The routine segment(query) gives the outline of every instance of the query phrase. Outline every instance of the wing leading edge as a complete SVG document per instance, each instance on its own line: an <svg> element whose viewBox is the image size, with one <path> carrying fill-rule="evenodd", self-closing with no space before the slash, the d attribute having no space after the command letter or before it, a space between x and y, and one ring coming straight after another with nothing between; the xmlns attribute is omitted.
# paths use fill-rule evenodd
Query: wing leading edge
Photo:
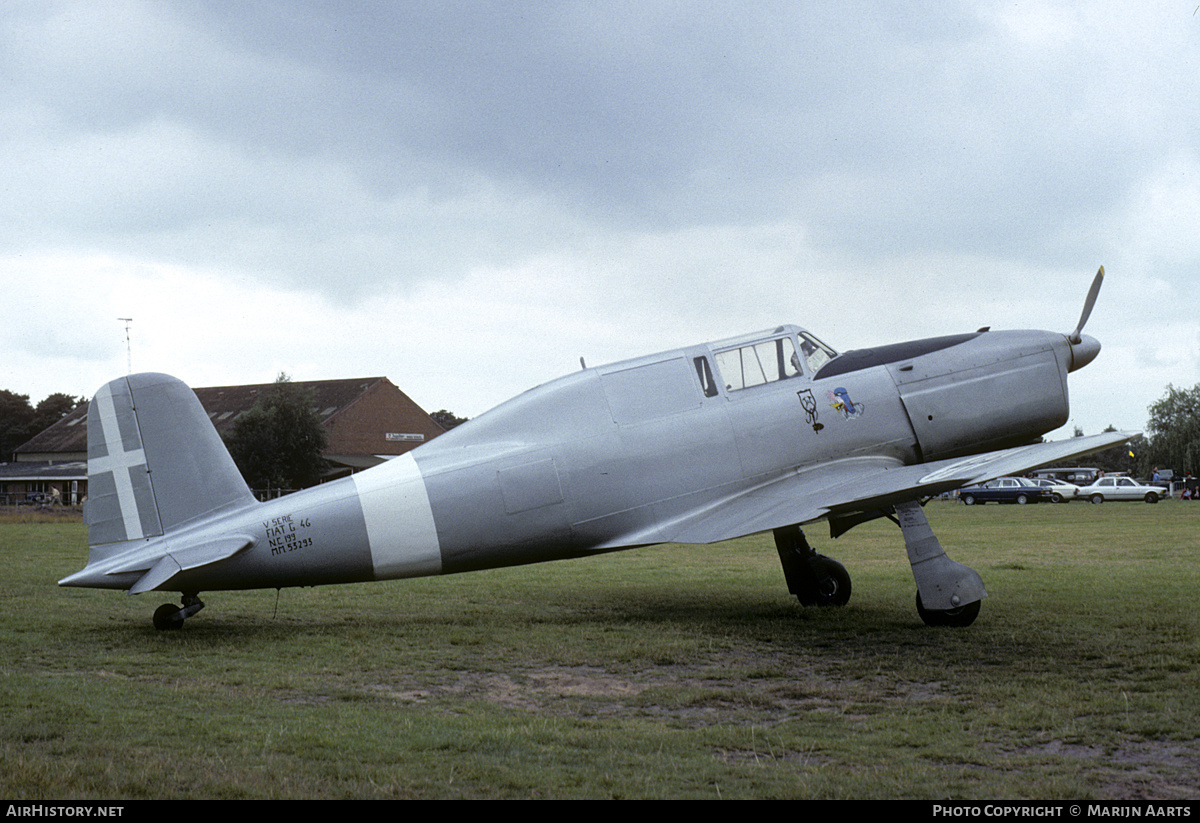
<svg viewBox="0 0 1200 823"><path fill-rule="evenodd" d="M1130 439L1131 432L1113 432L1090 436L1036 444L977 455L914 465L883 457L857 457L799 469L750 488L743 488L683 511L650 528L609 542L598 548L614 548L660 542L711 543L796 524L877 511L907 501L923 498L1108 448Z"/></svg>

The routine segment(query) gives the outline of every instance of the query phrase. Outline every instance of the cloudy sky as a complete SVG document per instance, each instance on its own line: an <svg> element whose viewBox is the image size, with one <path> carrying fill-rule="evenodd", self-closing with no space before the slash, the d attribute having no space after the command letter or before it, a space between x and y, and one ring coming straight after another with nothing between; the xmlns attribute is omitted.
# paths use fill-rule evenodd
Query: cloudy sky
<svg viewBox="0 0 1200 823"><path fill-rule="evenodd" d="M1166 386L1200 383L1200 6L1188 2L665 2L179 2L6 0L0 28L0 386L39 399L55 391L86 395L128 369L123 317L131 317L132 369L169 372L196 386L267 382L284 370L298 380L385 375L423 406L474 417L519 391L574 369L674 347L795 321L842 350L981 328L1073 329L1097 266L1109 273L1087 330L1105 346L1096 362L1072 376L1072 427L1140 429Z"/></svg>

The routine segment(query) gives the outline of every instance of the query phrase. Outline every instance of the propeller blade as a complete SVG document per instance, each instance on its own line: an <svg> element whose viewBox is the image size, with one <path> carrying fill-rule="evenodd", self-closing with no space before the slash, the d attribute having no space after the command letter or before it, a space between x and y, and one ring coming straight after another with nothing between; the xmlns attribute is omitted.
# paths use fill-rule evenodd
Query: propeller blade
<svg viewBox="0 0 1200 823"><path fill-rule="evenodd" d="M1069 341L1073 344L1077 344L1081 342L1081 333L1090 315L1093 308L1102 284L1104 276L1104 269L1101 265L1092 284L1086 299L1080 319L1076 328L1068 337Z"/></svg>

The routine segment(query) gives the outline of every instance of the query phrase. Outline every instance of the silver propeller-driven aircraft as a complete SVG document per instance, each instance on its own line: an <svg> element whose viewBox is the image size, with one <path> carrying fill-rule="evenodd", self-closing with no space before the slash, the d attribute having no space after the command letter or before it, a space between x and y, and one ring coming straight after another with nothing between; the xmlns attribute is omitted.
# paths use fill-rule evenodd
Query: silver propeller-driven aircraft
<svg viewBox="0 0 1200 823"><path fill-rule="evenodd" d="M1040 439L1068 420L1067 374L1093 361L1101 345L1082 332L1103 280L1099 269L1074 332L990 330L837 353L804 329L793 325L583 370L536 387L400 457L361 473L268 502L256 501L191 389L162 374L134 374L101 387L88 411L89 563L59 585L182 593L182 606L166 603L153 614L156 628L177 628L202 608L201 591L348 583L442 574L584 556L656 543L710 543L772 530L790 592L806 605L844 605L850 596L850 578L841 564L812 550L800 526L825 519L834 538L857 524L883 515L899 523L917 586L917 611L929 625L969 625L987 592L976 571L948 559L917 501L954 489L1111 446L1128 438L1126 432L1040 443Z"/></svg>

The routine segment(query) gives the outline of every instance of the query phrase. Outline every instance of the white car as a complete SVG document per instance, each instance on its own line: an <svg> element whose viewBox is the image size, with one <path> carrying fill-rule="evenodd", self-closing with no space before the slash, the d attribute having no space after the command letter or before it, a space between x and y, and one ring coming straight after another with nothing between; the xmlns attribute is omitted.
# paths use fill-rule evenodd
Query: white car
<svg viewBox="0 0 1200 823"><path fill-rule="evenodd" d="M1090 485L1079 489L1078 496L1082 499L1087 499L1094 504L1099 504L1109 500L1143 500L1148 503L1156 503L1160 498L1169 497L1168 491L1161 487L1144 485L1128 477L1102 477Z"/></svg>
<svg viewBox="0 0 1200 823"><path fill-rule="evenodd" d="M1057 503L1068 502L1078 496L1079 491L1079 487L1073 484L1058 480L1050 479L1034 479L1033 482L1043 487L1050 493L1049 498L1052 502Z"/></svg>

